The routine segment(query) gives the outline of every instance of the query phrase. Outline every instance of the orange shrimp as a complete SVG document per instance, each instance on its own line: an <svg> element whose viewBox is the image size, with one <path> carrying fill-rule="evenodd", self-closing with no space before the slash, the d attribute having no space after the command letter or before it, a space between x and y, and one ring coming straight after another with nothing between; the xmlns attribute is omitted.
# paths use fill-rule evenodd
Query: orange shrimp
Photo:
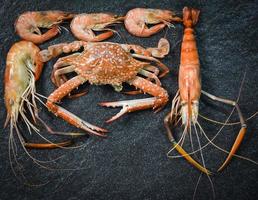
<svg viewBox="0 0 258 200"><path fill-rule="evenodd" d="M36 127L33 122L30 121L26 115L25 107L27 107L35 123L36 122L37 114L37 110L36 99L38 99L35 86L35 81L39 79L42 70L43 64L40 60L38 54L40 50L36 45L31 42L27 41L21 41L14 44L9 51L7 55L4 81L5 87L5 93L4 95L7 112L7 116L6 121L4 126L5 128L10 120L10 136L9 143L10 147L13 147L13 129L15 128L18 138L21 143L23 147L38 148L51 148L59 146L63 146L68 145L68 142L65 142L57 144L43 144L27 143L23 137L20 133L17 125L19 116L23 119L29 131L33 130L37 132L39 131Z"/></svg>
<svg viewBox="0 0 258 200"><path fill-rule="evenodd" d="M82 14L76 15L72 21L70 26L71 30L75 37L81 40L95 42L104 40L112 36L114 36L113 35L115 31L109 28L105 28L108 26L117 23L121 23L124 17L120 17L111 13L92 13L90 14ZM107 30L105 33L102 33L96 36L94 32L92 31L104 31Z"/></svg>
<svg viewBox="0 0 258 200"><path fill-rule="evenodd" d="M15 24L15 29L17 33L22 39L30 41L36 44L40 44L52 38L57 35L60 31L60 29L58 26L61 22L65 20L72 19L74 15L70 13L61 11L34 11L30 12L26 12L20 15L16 21ZM49 29L46 33L42 34L39 28L45 28Z"/></svg>
<svg viewBox="0 0 258 200"><path fill-rule="evenodd" d="M168 135L169 139L172 144L172 150L175 149L188 161L197 168L204 173L211 176L211 172L205 167L203 156L202 155L202 160L203 166L192 158L180 145L181 141L183 143L184 138L187 132L191 134L191 126L193 125L196 132L197 138L198 136L196 126L197 125L204 134L204 132L200 125L198 121L199 105L199 101L201 93L214 100L227 104L231 105L236 107L240 119L241 125L241 129L237 138L226 160L223 164L219 169L220 170L225 167L236 151L240 144L246 131L246 125L244 119L237 103L233 101L217 97L206 92L201 90L200 69L200 65L196 42L194 34L193 26L197 23L200 11L196 9L193 9L185 7L183 10L183 23L185 27L184 32L181 50L181 58L179 72L179 90L174 98L172 102L172 108L171 112L166 115L164 122ZM178 143L175 139L170 128L171 123L177 124L180 119L181 119L184 129L182 137ZM178 119L177 120L178 115L182 116Z"/></svg>
<svg viewBox="0 0 258 200"><path fill-rule="evenodd" d="M158 32L164 28L166 26L171 26L171 22L173 21L178 22L182 21L181 18L175 16L174 12L167 10L155 9L137 8L136 8L129 11L128 12L125 17L124 23L127 30L127 31L133 35L140 37L148 37ZM147 27L146 24L156 24L150 28Z"/></svg>

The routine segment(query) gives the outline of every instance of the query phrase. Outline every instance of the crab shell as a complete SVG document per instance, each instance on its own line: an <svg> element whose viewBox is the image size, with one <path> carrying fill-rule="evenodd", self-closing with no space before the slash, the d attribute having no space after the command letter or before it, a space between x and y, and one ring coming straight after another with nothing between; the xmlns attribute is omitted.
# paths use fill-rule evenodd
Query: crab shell
<svg viewBox="0 0 258 200"><path fill-rule="evenodd" d="M92 84L108 84L112 85L116 88L120 88L123 82L129 81L136 77L138 71L149 64L149 63L139 61L133 58L131 54L127 52L118 44L106 42L104 43L89 43L83 52L77 56L70 58L64 59L64 62L69 63L69 65L75 66L74 71L79 74L87 80Z"/></svg>

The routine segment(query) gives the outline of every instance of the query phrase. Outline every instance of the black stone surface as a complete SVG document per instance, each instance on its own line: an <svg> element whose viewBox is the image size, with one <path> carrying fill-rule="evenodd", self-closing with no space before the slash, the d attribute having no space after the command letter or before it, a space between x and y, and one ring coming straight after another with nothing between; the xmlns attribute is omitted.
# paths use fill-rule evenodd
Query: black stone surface
<svg viewBox="0 0 258 200"><path fill-rule="evenodd" d="M86 86L89 90L89 94L77 99L65 99L61 102L63 107L92 123L107 128L110 132L107 139L102 139L95 137L85 137L75 140L76 144L85 146L77 149L37 150L28 150L32 155L40 160L59 159L52 163L42 163L52 168L58 168L63 170L47 170L38 166L18 146L18 161L21 165L22 173L18 173L17 177L21 179L23 174L32 185L45 184L41 186L30 186L24 185L25 180L19 181L12 172L8 156L8 141L9 127L0 132L0 200L14 199L18 200L41 199L65 199L69 200L86 199L192 199L200 173L183 159L169 159L165 156L170 147L163 124L163 118L170 109L171 102L160 112L156 114L149 110L129 114L109 125L103 122L120 109L102 108L96 104L100 102L139 98L145 95L133 96L127 96L116 92L109 86ZM18 1L2 0L0 10L0 35L1 47L0 74L3 81L6 54L13 43L21 39L15 34L13 25L18 15L29 10L62 10L81 13L86 12L112 12L122 15L132 8L139 7L144 7L170 9L180 13L184 6L191 6L201 10L200 20L196 28L197 42L201 65L202 85L203 89L216 95L236 100L244 74L246 70L246 76L240 96L239 104L245 117L249 116L257 110L258 88L257 82L258 76L258 1L208 1L204 0L194 1L139 1L135 0L131 1L81 1L77 0L57 1L50 0L40 1ZM244 159L234 158L230 164L225 170L210 177L215 190L216 199L233 199L238 200L257 199L258 189L258 166ZM162 84L168 90L171 100L178 87L177 78L180 55L180 45L183 27L178 23L167 31L167 37L171 43L171 52L163 61L172 71L162 80ZM245 138L239 150L238 154L258 161L258 152L257 117L247 122L248 130ZM224 121L229 114L232 108L201 97L200 113L213 119ZM115 27L120 33L121 37L117 35L108 41L140 44L147 47L156 45L160 37L165 36L165 30L150 38L137 38L128 34L122 24ZM214 142L221 147L228 150L232 146L240 126L229 126L222 130ZM203 151L207 167L215 171L226 158L226 154L212 147L207 147ZM50 73L55 60L46 64L41 78L36 85L40 94L47 96L55 89L50 80ZM77 130L47 111L42 105L40 115L54 130L73 131ZM203 174L194 199L213 199L210 180ZM73 41L74 37L62 28L62 34L41 46L43 48L56 43ZM210 139L219 130L220 126L201 119L199 120ZM6 114L3 97L3 82L2 80L0 94L1 111L0 115L1 127L4 122ZM62 141L65 137L51 136L42 128L41 134L54 141ZM31 137L24 127L23 132L26 137L32 141L43 141L34 133ZM190 142L187 138L184 145L190 150ZM206 144L205 136L200 135L202 144ZM239 120L234 113L231 121ZM179 138L181 130L177 128L176 133ZM192 135L196 149L196 135ZM64 27L70 27L66 23Z"/></svg>

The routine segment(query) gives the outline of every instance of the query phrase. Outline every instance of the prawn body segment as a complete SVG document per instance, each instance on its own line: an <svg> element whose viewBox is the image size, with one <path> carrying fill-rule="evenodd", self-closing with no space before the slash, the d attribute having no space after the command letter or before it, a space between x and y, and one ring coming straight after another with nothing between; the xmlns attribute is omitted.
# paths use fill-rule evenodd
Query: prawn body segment
<svg viewBox="0 0 258 200"><path fill-rule="evenodd" d="M183 39L181 49L181 55L179 71L179 81L178 79L179 86L179 90L181 105L182 123L187 126L190 126L191 122L196 123L198 115L198 104L201 92L200 73L200 66L198 52L193 28L191 27L197 23L199 14L199 10L189 9L189 10L184 8L183 12L183 16L184 24L186 27L184 31ZM196 18L192 19L191 16ZM195 20L195 23L191 22Z"/></svg>
<svg viewBox="0 0 258 200"><path fill-rule="evenodd" d="M59 24L65 20L68 20L73 18L74 14L68 13L69 12L57 11L34 11L30 12L26 12L20 15L17 19L15 23L15 29L17 33L22 39L30 41L36 44L40 44L52 38L57 35L60 31L60 29L57 24ZM47 32L42 34L39 28L44 28L49 29Z"/></svg>

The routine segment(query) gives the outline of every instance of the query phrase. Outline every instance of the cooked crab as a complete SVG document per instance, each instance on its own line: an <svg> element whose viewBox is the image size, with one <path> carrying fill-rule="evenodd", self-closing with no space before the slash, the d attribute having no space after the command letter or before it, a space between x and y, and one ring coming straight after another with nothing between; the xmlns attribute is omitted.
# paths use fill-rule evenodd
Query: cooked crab
<svg viewBox="0 0 258 200"><path fill-rule="evenodd" d="M114 107L122 106L122 110L117 114L108 120L106 122L111 122L125 114L126 113L151 108L159 110L167 103L168 99L167 91L162 87L158 77L159 69L155 66L151 65L151 61L164 70L160 75L161 77L168 73L168 68L157 59L151 56L151 52L147 51L143 47L136 45L130 45L106 42L94 43L80 41L76 41L71 43L63 43L51 46L46 50L40 52L41 59L45 62L63 53L76 52L82 47L84 48L83 52L70 55L59 59L55 64L51 79L58 88L48 97L46 105L51 112L73 125L90 133L100 136L104 136L106 130L93 125L83 120L56 104L56 103L69 94L80 85L88 81L92 84L103 85L108 84L113 86L117 92L122 90L122 83L125 82L139 89L143 92L152 95L153 97L142 99L100 103L101 106ZM66 74L71 72L76 72L78 75L68 80ZM142 77L148 77L146 79Z"/></svg>

